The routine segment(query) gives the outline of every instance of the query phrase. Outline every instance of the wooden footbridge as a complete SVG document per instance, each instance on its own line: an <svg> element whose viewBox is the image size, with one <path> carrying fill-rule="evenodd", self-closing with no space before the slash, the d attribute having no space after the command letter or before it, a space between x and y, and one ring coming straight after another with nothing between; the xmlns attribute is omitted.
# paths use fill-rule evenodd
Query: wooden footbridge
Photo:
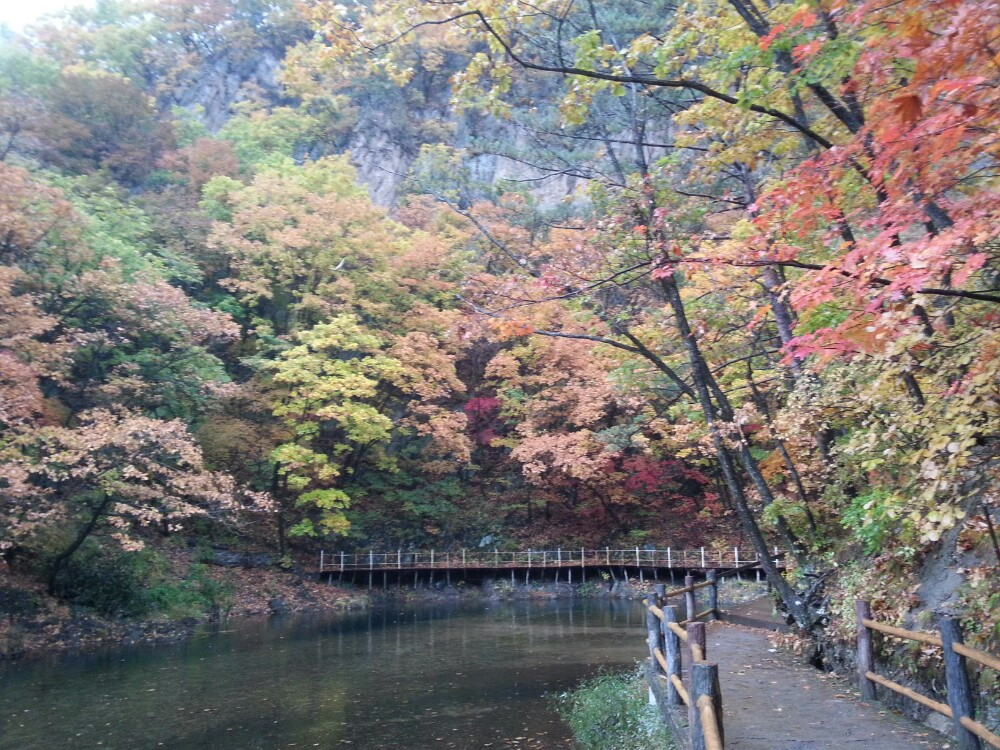
<svg viewBox="0 0 1000 750"><path fill-rule="evenodd" d="M320 577L348 577L353 581L367 573L370 586L375 573L382 573L383 583L401 581L404 575L412 574L415 580L425 571L431 583L439 570L448 583L453 575L461 579L487 578L509 573L512 581L522 579L526 582L545 579L583 582L594 575L621 580L672 577L677 572L688 573L738 569L754 571L759 557L738 547L722 549L701 548L640 548L615 549L606 547L597 549L554 549L509 551L478 549L376 552L372 550L358 552L324 551L319 553L318 570ZM780 565L781 554L774 548L775 562Z"/></svg>

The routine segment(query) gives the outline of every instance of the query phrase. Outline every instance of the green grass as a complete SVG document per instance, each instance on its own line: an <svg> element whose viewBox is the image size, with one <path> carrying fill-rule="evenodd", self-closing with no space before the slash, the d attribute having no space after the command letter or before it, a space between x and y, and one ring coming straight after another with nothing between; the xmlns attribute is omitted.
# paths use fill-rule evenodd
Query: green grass
<svg viewBox="0 0 1000 750"><path fill-rule="evenodd" d="M657 707L648 705L644 668L640 665L633 673L603 674L556 698L559 712L573 732L577 747L583 750L671 750L674 745L669 731L660 719Z"/></svg>

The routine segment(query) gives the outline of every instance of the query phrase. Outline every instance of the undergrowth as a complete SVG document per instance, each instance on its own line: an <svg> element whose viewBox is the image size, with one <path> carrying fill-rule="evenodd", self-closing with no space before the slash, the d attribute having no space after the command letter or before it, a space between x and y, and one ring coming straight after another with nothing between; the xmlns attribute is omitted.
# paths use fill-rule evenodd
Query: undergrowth
<svg viewBox="0 0 1000 750"><path fill-rule="evenodd" d="M215 609L226 611L232 604L233 586L212 580L205 563L193 562L181 579L172 572L166 558L149 548L132 554L100 548L89 540L69 562L56 582L56 595L64 601L91 609L104 616L184 618L201 616Z"/></svg>

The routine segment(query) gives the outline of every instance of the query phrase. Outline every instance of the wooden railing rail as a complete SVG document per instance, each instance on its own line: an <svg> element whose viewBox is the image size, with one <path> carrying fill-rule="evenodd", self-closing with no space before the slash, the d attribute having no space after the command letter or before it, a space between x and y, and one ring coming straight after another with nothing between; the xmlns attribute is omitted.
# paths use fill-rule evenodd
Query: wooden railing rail
<svg viewBox="0 0 1000 750"><path fill-rule="evenodd" d="M880 623L868 618L864 618L862 622L865 627L899 638L912 640L940 647L943 645L940 637L930 634L898 628Z"/></svg>
<svg viewBox="0 0 1000 750"><path fill-rule="evenodd" d="M682 641L687 642L687 632L676 622L670 622L666 623L668 628L678 636Z"/></svg>
<svg viewBox="0 0 1000 750"><path fill-rule="evenodd" d="M717 581L713 571L709 571L709 579L703 584L694 584L689 576L685 588L667 592L664 585L655 586L656 591L647 598L647 632L650 654L650 688L663 700L663 715L673 726L675 733L682 729L674 720L674 708L683 705L688 709L687 729L692 750L724 750L724 735L721 690L719 685L717 665L707 661L705 624L691 617L682 628L676 606L666 604L667 596L685 595L687 608L691 611L696 608L696 602L689 601L698 589L708 587L713 605L716 601ZM687 646L690 660L690 687L685 686L682 676L682 643ZM695 616L717 615L717 609L713 606Z"/></svg>
<svg viewBox="0 0 1000 750"><path fill-rule="evenodd" d="M857 665L860 689L863 697L872 700L877 697L875 685L880 685L951 719L956 737L962 750L982 750L981 740L995 748L1000 748L1000 738L975 719L976 709L967 663L968 658L990 669L1000 670L1000 659L990 654L964 645L959 620L946 616L940 617L938 624L940 636L886 625L872 619L870 603L859 598L856 602L857 624ZM897 638L924 643L942 648L945 671L947 704L939 702L875 673L874 646L872 636L873 630Z"/></svg>
<svg viewBox="0 0 1000 750"><path fill-rule="evenodd" d="M996 671L1000 671L1000 659L988 653L967 646L963 643L957 642L952 642L952 650L959 654L980 664L988 667Z"/></svg>

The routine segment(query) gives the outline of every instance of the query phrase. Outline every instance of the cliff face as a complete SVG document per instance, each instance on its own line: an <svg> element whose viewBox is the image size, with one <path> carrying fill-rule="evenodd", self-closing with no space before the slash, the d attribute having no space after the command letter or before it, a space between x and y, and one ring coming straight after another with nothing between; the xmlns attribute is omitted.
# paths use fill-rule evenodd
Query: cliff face
<svg viewBox="0 0 1000 750"><path fill-rule="evenodd" d="M207 61L177 86L170 91L167 106L176 106L192 111L200 108L199 117L210 132L214 132L223 126L231 115L235 104L252 99L261 99L268 102L279 103L283 97L282 88L278 76L285 49L256 49L250 54L227 51L211 61Z"/></svg>
<svg viewBox="0 0 1000 750"><path fill-rule="evenodd" d="M314 156L346 152L375 203L390 208L395 202L424 145L443 144L462 150L467 154L464 166L473 184L488 186L504 183L527 190L542 208L553 208L570 196L577 196L585 181L573 174L548 171L525 162L493 152L485 143L503 143L508 154L524 153L532 148L526 133L496 118L457 112L452 105L449 79L445 73L419 75L407 87L388 93L353 92L349 97L356 112L355 123L347 134L332 142L309 143L304 152ZM211 133L219 130L233 114L235 105L252 100L267 106L296 105L281 83L282 63L287 50L297 41L292 39L285 44L246 50L228 50L201 64L170 90L162 108L180 107L194 114Z"/></svg>
<svg viewBox="0 0 1000 750"><path fill-rule="evenodd" d="M549 171L498 153L489 152L479 145L485 140L499 141L505 138L513 153L526 150L528 145L520 135L508 125L489 118L474 118L440 110L433 118L452 134L449 138L438 142L463 150L466 155L464 166L473 185L526 189L541 209L551 210L570 198L576 202L582 200L581 191L587 182L572 174ZM367 187L374 203L384 207L392 206L397 200L404 183L419 155L422 144L407 143L396 137L398 123L387 123L370 112L353 131L346 149L362 183ZM414 113L414 119L425 117L425 113Z"/></svg>

